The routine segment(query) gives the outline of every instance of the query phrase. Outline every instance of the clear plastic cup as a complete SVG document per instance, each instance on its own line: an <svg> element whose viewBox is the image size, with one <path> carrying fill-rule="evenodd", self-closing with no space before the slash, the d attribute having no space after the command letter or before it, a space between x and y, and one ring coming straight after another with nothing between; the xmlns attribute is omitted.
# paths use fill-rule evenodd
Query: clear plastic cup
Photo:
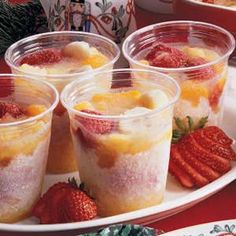
<svg viewBox="0 0 236 236"><path fill-rule="evenodd" d="M232 35L224 29L214 25L201 22L189 21L170 21L145 27L131 34L124 42L122 50L125 57L132 68L149 69L168 74L178 82L181 88L181 93L180 98L175 107L174 115L183 119L187 116L191 116L195 122L204 117L208 117L208 125L220 125L222 116L223 106L222 106L227 79L228 61L229 57L235 46L235 41ZM188 67L172 68L155 67L143 60L156 43L161 43L178 48L187 48L187 52L192 53L191 57L207 57L207 62L200 65ZM197 48L208 50L203 56L200 49L194 50Z"/></svg>
<svg viewBox="0 0 236 236"><path fill-rule="evenodd" d="M18 221L30 215L31 210L34 205L40 196L43 182L48 154L51 130L52 113L58 103L59 99L58 93L54 87L48 83L30 78L14 75L2 75L0 77L0 102L13 102L25 106L34 104L46 106L46 110L39 114L25 119L6 122L0 120L0 210L0 222L9 223Z"/></svg>
<svg viewBox="0 0 236 236"><path fill-rule="evenodd" d="M154 71L137 70L129 69L120 69L116 70L98 73L86 80L75 81L65 87L61 95L61 101L68 111L70 118L71 132L78 162L80 179L85 185L85 187L95 200L97 204L100 217L118 214L135 210L155 205L162 202L165 190L172 133L172 123L173 107L179 96L179 87L177 83L168 76ZM159 89L167 95L168 99L159 108L135 114L109 115L100 115L90 114L76 110L74 106L80 102L88 100L95 94L100 93L112 93L128 91L138 91L148 94L149 92L155 95L155 89ZM101 80L109 82L110 86L105 86L109 83L100 83ZM123 102L116 101L118 107ZM94 126L99 130L93 131ZM107 127L110 127L107 133ZM143 78L144 73L146 78Z"/></svg>
<svg viewBox="0 0 236 236"><path fill-rule="evenodd" d="M13 73L30 75L38 79L45 80L53 84L58 90L60 93L64 86L73 80L87 77L90 73L102 70L108 70L113 68L115 62L118 60L120 53L118 46L111 40L102 36L90 33L80 32L63 31L61 32L57 32L45 33L32 36L19 41L14 44L6 51L5 58ZM74 42L75 41L84 41L90 44L91 46L96 48L109 58L109 62L100 67L95 69L85 69L84 71L67 73L60 72L60 74L49 74L39 73L37 69L35 70L26 71L19 68L19 60L25 55L42 49L51 48L60 49L69 43ZM49 153L49 157L47 167L47 171L51 173L64 173L74 171L76 170L76 163L74 157L72 142L69 129L69 120L68 115L60 103L55 110L53 118L52 137Z"/></svg>

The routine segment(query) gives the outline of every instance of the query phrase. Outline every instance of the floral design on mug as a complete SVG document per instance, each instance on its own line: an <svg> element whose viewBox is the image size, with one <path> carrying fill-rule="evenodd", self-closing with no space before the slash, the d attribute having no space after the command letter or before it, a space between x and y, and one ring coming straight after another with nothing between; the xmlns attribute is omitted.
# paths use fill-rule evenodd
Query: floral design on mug
<svg viewBox="0 0 236 236"><path fill-rule="evenodd" d="M118 4L111 0L101 0L94 2L87 0L57 0L55 4L51 3L49 10L48 24L50 31L60 30L58 31L64 30L81 31L90 32L95 30L97 33L108 37L112 39L117 43L121 43L122 39L126 36L132 21L132 17L134 17L134 4L133 0L128 0Z"/></svg>

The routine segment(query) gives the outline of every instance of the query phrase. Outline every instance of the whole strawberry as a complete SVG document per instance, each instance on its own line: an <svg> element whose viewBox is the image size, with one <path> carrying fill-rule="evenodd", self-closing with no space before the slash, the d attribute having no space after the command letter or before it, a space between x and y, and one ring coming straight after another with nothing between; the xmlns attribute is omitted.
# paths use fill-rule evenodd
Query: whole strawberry
<svg viewBox="0 0 236 236"><path fill-rule="evenodd" d="M40 219L40 223L44 224L67 223L68 222L82 221L91 219L97 216L97 208L95 202L88 195L78 188L74 179L70 180L69 179L69 183L64 182L60 182L50 187L48 191L41 197L35 206L32 212L32 215Z"/></svg>
<svg viewBox="0 0 236 236"><path fill-rule="evenodd" d="M83 221L92 219L97 216L97 207L94 201L89 197L82 191L76 189L72 189L69 194L67 194L64 200L64 220L67 222L72 222Z"/></svg>
<svg viewBox="0 0 236 236"><path fill-rule="evenodd" d="M146 59L147 60L149 61L150 65L157 67L171 68L175 68L184 67L186 63L188 58L187 57L183 52L175 48L167 46L167 45L160 43L159 43L151 49L151 51L147 54Z"/></svg>

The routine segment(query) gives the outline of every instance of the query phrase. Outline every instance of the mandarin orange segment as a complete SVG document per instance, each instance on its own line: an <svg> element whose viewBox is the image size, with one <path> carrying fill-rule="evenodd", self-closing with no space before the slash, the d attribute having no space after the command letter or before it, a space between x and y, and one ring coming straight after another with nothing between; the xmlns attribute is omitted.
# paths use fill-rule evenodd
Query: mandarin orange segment
<svg viewBox="0 0 236 236"><path fill-rule="evenodd" d="M93 69L101 67L106 64L108 63L108 58L104 55L100 53L98 54L93 54L86 58L80 63L83 65L90 65Z"/></svg>
<svg viewBox="0 0 236 236"><path fill-rule="evenodd" d="M26 108L26 112L28 116L35 116L44 112L45 110L46 112L46 107L43 105L32 104L30 105Z"/></svg>
<svg viewBox="0 0 236 236"><path fill-rule="evenodd" d="M139 105L139 100L141 96L141 92L137 90L129 90L131 91L116 93L111 93L95 94L92 99L92 105L98 110L102 112L111 112L115 114L117 113L119 114L123 112L128 109L131 109Z"/></svg>
<svg viewBox="0 0 236 236"><path fill-rule="evenodd" d="M184 81L181 86L181 98L185 100L187 100L191 102L192 106L198 106L198 105L200 101L201 97L206 98L208 98L208 89L203 85L202 84L190 81L186 80L188 81Z"/></svg>
<svg viewBox="0 0 236 236"><path fill-rule="evenodd" d="M75 109L79 111L82 110L88 109L89 110L93 110L94 109L91 103L86 101L82 101L84 102L81 102L75 105L74 108Z"/></svg>

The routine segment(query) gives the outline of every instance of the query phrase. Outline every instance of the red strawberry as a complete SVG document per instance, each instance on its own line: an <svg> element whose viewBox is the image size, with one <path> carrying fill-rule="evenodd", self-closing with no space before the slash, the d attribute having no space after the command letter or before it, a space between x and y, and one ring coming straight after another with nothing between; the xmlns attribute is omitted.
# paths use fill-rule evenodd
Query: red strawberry
<svg viewBox="0 0 236 236"><path fill-rule="evenodd" d="M63 199L64 199L65 195L71 188L70 184L61 182L59 182L48 189L48 190L40 199L35 206L33 210L32 215L37 217L40 219L40 223L45 224L54 223L58 223L62 222L62 218L60 210L60 207L58 207Z"/></svg>
<svg viewBox="0 0 236 236"><path fill-rule="evenodd" d="M21 59L20 64L20 65L24 64L33 65L37 65L50 64L58 62L62 59L62 55L61 50L57 49L50 48L48 49L42 49L32 53L26 55Z"/></svg>
<svg viewBox="0 0 236 236"><path fill-rule="evenodd" d="M211 93L209 97L209 103L213 110L217 111L219 107L219 105L220 99L223 93L224 87L224 85L225 83L222 83L220 82L216 84L213 88Z"/></svg>
<svg viewBox="0 0 236 236"><path fill-rule="evenodd" d="M181 184L185 187L190 188L194 187L194 183L190 175L183 169L180 168L178 164L176 164L174 159L172 158L171 158L169 164L169 172L179 180ZM171 157L172 157L176 155L177 150L175 149L174 145L172 145L171 152Z"/></svg>
<svg viewBox="0 0 236 236"><path fill-rule="evenodd" d="M2 118L6 115L10 115L11 117L16 118L24 114L23 110L19 107L19 105L9 102L0 102L0 118Z"/></svg>
<svg viewBox="0 0 236 236"><path fill-rule="evenodd" d="M97 215L97 209L94 201L83 192L76 187L74 183L70 182L71 183L60 182L50 187L48 191L41 197L35 206L32 212L32 215L40 219L40 223L44 224L63 223L75 221L80 221L90 219ZM71 209L73 205L74 209Z"/></svg>
<svg viewBox="0 0 236 236"><path fill-rule="evenodd" d="M190 79L199 80L206 80L214 78L215 74L215 73L214 69L210 66L194 70L190 72L187 72L188 76ZM187 61L186 67L190 67L202 65L207 63L209 62L200 57L196 57L194 58L189 58Z"/></svg>
<svg viewBox="0 0 236 236"><path fill-rule="evenodd" d="M8 78L1 77L0 80L0 98L6 97L10 95L14 92L13 82L14 81Z"/></svg>
<svg viewBox="0 0 236 236"><path fill-rule="evenodd" d="M104 134L109 133L114 129L115 125L115 124L113 121L104 119L102 117L101 119L84 117L79 117L78 119L82 127L86 130L92 133L100 134ZM95 111L87 110L81 110L81 112L84 112L90 114L98 115L102 115L103 114Z"/></svg>
<svg viewBox="0 0 236 236"><path fill-rule="evenodd" d="M195 169L190 165L186 162L180 153L178 148L178 144L176 145L177 144L173 145L172 144L171 151L171 157L172 161L176 163L179 167L180 168L184 170L192 179L195 185L199 187L203 186L209 183L210 182Z"/></svg>
<svg viewBox="0 0 236 236"><path fill-rule="evenodd" d="M83 192L77 189L74 189L68 194L66 196L63 203L64 207L64 218L65 222L70 222L83 221L92 219L97 216L97 207L94 201Z"/></svg>
<svg viewBox="0 0 236 236"><path fill-rule="evenodd" d="M160 43L156 45L155 45L147 55L146 58L152 66L170 68L175 68L184 67L187 61L187 56L181 51L175 48L170 47L165 45L161 43Z"/></svg>
<svg viewBox="0 0 236 236"><path fill-rule="evenodd" d="M200 187L205 185L208 183L213 181L218 178L226 172L231 168L230 161L236 158L236 154L231 147L232 141L221 129L215 126L211 126L194 130L194 125L189 118L190 130L181 137L176 144L172 144L171 149L170 167L169 169L170 173L178 179L183 186L188 187ZM179 119L177 119L179 127L182 127L180 122L184 122ZM178 132L178 130L175 130L174 134L176 139Z"/></svg>

